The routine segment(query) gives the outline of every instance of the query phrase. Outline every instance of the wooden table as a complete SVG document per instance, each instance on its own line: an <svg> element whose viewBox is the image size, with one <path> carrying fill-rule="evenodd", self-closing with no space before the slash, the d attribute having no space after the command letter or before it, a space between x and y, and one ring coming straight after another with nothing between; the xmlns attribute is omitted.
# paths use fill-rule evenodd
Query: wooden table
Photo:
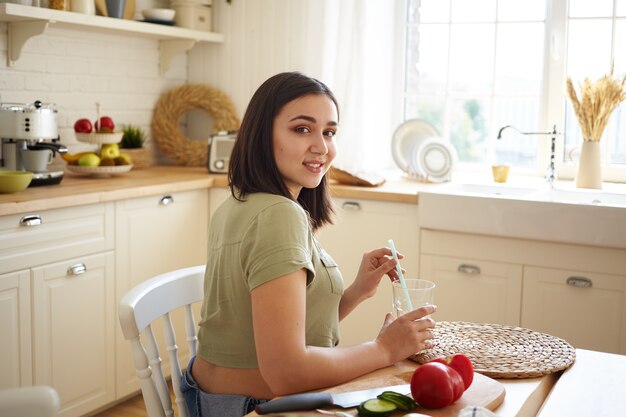
<svg viewBox="0 0 626 417"><path fill-rule="evenodd" d="M545 400L544 405L539 414L540 417L581 416L607 417L626 416L626 356L585 350L576 349L577 357L575 364L562 374L558 382Z"/></svg>
<svg viewBox="0 0 626 417"><path fill-rule="evenodd" d="M573 417L604 416L609 417L625 415L626 405L626 356L585 350L576 349L576 362L564 372L536 378L520 379L502 379L496 380L504 386L506 393L504 400L494 411L499 417L560 417L564 416ZM406 360L387 368L381 369L336 387L323 391L342 392L387 385L390 377L409 372L417 367L416 363ZM458 411L450 410L449 417L456 417ZM248 416L258 416L253 411ZM397 413L393 415L401 416L406 413ZM346 410L355 415L355 410Z"/></svg>

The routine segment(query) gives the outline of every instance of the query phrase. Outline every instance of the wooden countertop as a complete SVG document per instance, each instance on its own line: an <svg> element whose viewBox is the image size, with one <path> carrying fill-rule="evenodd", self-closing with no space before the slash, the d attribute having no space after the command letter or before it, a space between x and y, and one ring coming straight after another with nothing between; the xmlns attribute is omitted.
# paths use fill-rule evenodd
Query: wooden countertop
<svg viewBox="0 0 626 417"><path fill-rule="evenodd" d="M60 184L45 186L30 187L20 193L8 194L0 194L0 215L20 214L35 211L91 204L144 196L214 187L228 187L226 175L209 174L205 167L158 166L145 169L133 170L125 174L107 177L89 177L66 173ZM382 187L362 187L333 184L332 190L334 197L364 199L417 204L419 190L431 186L399 177L388 179Z"/></svg>

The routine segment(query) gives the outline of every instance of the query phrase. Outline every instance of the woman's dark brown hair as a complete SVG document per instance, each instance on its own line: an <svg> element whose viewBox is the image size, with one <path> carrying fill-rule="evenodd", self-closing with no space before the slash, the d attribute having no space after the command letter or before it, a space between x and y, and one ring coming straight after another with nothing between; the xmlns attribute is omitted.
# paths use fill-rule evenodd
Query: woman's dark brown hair
<svg viewBox="0 0 626 417"><path fill-rule="evenodd" d="M236 199L243 200L251 193L262 192L280 195L293 199L282 178L275 161L272 142L274 118L286 104L297 98L312 94L323 94L329 97L338 109L337 101L331 90L322 82L297 72L284 72L276 75L266 80L257 90L251 99L244 116L230 159L228 177L232 194ZM297 200L310 216L314 231L326 224L332 223L333 210L326 175L316 188L302 188Z"/></svg>

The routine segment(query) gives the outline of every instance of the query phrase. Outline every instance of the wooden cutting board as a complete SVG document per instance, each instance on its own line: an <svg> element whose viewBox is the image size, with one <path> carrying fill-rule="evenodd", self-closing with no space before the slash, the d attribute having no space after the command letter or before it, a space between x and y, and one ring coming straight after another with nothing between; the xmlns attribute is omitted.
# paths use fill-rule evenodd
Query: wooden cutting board
<svg viewBox="0 0 626 417"><path fill-rule="evenodd" d="M445 408L434 410L419 407L411 412L424 414L435 417L457 417L460 410L468 406L481 406L493 411L504 401L505 389L503 385L497 381L481 374L475 373L473 382L470 387L457 402ZM408 360L404 360L393 366L379 370L350 382L324 391L332 393L337 393L367 389L372 387L389 386L409 383L414 370L418 364ZM356 410L336 408L334 410L347 412L356 416ZM401 416L408 413L403 411L392 414L394 417ZM247 416L257 416L254 412ZM280 413L286 415L290 413Z"/></svg>

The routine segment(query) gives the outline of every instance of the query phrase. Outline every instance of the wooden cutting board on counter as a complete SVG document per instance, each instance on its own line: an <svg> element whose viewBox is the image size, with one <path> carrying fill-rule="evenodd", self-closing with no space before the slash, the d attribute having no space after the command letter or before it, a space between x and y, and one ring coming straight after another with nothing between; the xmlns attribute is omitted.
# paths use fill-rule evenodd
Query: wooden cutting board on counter
<svg viewBox="0 0 626 417"><path fill-rule="evenodd" d="M503 385L497 381L481 374L475 373L473 382L470 387L457 402L447 407L435 410L418 407L410 412L421 413L434 417L458 417L459 411L468 406L481 406L493 411L504 401L505 389ZM379 370L365 376L339 386L323 391L333 393L337 393L361 390L376 387L389 386L409 383L414 370L418 364L408 360L404 360L391 367ZM356 409L345 409L337 408L332 410L347 412L356 416ZM397 411L391 416L402 416L409 412ZM273 415L289 415L290 413L285 412ZM254 412L247 416L257 416Z"/></svg>

